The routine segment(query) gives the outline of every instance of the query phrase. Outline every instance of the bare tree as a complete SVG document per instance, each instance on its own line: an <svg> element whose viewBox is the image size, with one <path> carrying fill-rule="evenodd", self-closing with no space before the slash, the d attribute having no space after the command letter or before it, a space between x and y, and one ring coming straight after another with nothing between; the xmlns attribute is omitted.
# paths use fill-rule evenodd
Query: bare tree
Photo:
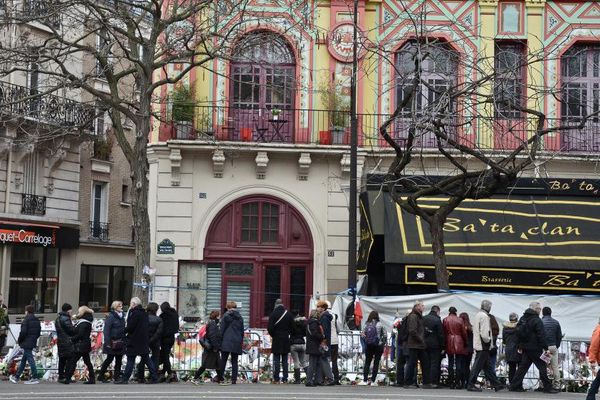
<svg viewBox="0 0 600 400"><path fill-rule="evenodd" d="M259 24L270 17L259 8L249 12L248 8L250 0L221 1L201 0L58 0L32 1L40 6L28 13L17 2L4 14L0 14L3 29L9 32L16 26L34 25L43 29L45 34L35 39L25 31L6 42L0 52L0 77L30 70L32 60L38 65L43 65L49 83L43 93L26 93L21 96L30 99L62 89L85 91L87 100L99 111L68 133L79 136L89 125L91 117L107 112L112 122L112 133L130 165L133 188L131 196L134 229L135 259L134 277L143 277L147 284L151 279L143 268L150 263L150 225L148 213L149 165L146 151L153 121L164 121L169 92L196 68L210 69L210 61L218 57L229 57L233 37L249 24ZM56 139L57 131L44 138L35 135L35 141ZM134 295L144 296L143 288L135 287ZM129 126L133 128L134 135L128 137Z"/></svg>
<svg viewBox="0 0 600 400"><path fill-rule="evenodd" d="M378 133L394 151L395 155L386 176L385 184L394 201L405 211L424 220L429 226L438 290L450 289L444 242L444 226L450 213L466 199L481 199L489 197L513 184L521 175L535 172L541 161L551 159L554 154L544 148L544 137L551 133L561 132L566 133L583 128L596 113L590 113L579 119L549 119L541 106L546 98L564 99L561 89L533 79L525 80L523 76L536 77L556 51L546 48L534 52L497 46L493 55L475 50L459 53L460 42L440 39L448 29L441 25L427 24L427 13L424 7L407 6L403 11L409 26L402 35L404 43L400 49L392 51L390 43L362 43L372 54L392 67L395 79L388 90L395 92L396 102L392 113L379 124ZM423 154L435 154L450 166L451 172L434 178L423 164ZM423 199L437 195L441 200L434 207ZM488 134L492 141L481 140L480 134ZM414 170L421 170L423 175L415 180Z"/></svg>

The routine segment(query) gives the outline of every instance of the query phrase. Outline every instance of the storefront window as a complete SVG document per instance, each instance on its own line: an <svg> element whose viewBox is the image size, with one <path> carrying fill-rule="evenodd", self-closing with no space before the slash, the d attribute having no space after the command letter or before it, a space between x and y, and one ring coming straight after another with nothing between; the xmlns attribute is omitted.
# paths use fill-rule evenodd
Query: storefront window
<svg viewBox="0 0 600 400"><path fill-rule="evenodd" d="M108 312L110 309L110 304L115 300L119 300L127 303L132 294L133 267L107 266L82 265L80 284L80 303L85 304L96 312Z"/></svg>
<svg viewBox="0 0 600 400"><path fill-rule="evenodd" d="M10 313L24 313L24 306L31 305L35 307L36 312L57 312L58 274L59 255L58 249L37 247L13 246L12 251L8 306Z"/></svg>

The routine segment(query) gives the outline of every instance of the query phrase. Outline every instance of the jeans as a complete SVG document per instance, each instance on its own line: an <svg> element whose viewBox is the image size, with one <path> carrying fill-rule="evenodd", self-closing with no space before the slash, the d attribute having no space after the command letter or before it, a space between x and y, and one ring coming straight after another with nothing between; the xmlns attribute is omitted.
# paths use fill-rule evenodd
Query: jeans
<svg viewBox="0 0 600 400"><path fill-rule="evenodd" d="M331 366L334 379L335 382L339 382L340 378L338 363L338 357L339 345L337 344L332 344L331 346L330 344L331 362Z"/></svg>
<svg viewBox="0 0 600 400"><path fill-rule="evenodd" d="M430 368L425 351L424 349L409 349L409 353L408 360L405 373L405 385L417 385L417 379L416 370L417 360L420 362L423 375L422 380L422 384L430 384Z"/></svg>
<svg viewBox="0 0 600 400"><path fill-rule="evenodd" d="M543 350L523 350L521 362L515 374L514 381L510 385L510 389L518 389L522 386L523 380L532 363L534 364L539 371L540 381L541 379L545 391L552 389L552 384L547 375L547 367L545 362L540 359Z"/></svg>
<svg viewBox="0 0 600 400"><path fill-rule="evenodd" d="M306 350L305 344L291 344L291 354L293 362L293 368L296 369L307 368L307 363L305 350Z"/></svg>
<svg viewBox="0 0 600 400"><path fill-rule="evenodd" d="M489 362L486 368L485 374L486 378L493 376L497 382L498 380L496 372L497 354L498 353L491 354L490 352L490 357Z"/></svg>
<svg viewBox="0 0 600 400"><path fill-rule="evenodd" d="M273 353L273 380L278 383L280 379L280 363L283 368L282 381L287 383L288 379L288 353L283 354L279 354Z"/></svg>
<svg viewBox="0 0 600 400"><path fill-rule="evenodd" d="M405 372L405 366L407 361L407 357L405 352L403 348L399 348L397 347L396 353L397 353L396 376L396 384L399 385L403 386L404 384Z"/></svg>
<svg viewBox="0 0 600 400"><path fill-rule="evenodd" d="M306 384L309 385L314 385L316 382L319 369L320 360L321 356L320 355L316 355L310 354L309 357L309 362L306 379Z"/></svg>
<svg viewBox="0 0 600 400"><path fill-rule="evenodd" d="M26 362L29 364L31 371L31 379L37 379L37 370L34 359L33 354L33 349L23 349L23 355L18 369L15 376L18 380L23 372L24 371Z"/></svg>
<svg viewBox="0 0 600 400"><path fill-rule="evenodd" d="M371 378L371 382L375 382L377 375L379 371L379 365L383 351L383 347L376 345L367 345L366 348L365 364L364 366L363 375L364 381L368 381L369 370L372 360L373 362L373 366Z"/></svg>
<svg viewBox="0 0 600 400"><path fill-rule="evenodd" d="M157 343L156 344L150 345L151 356L150 357L156 369L157 367L158 370L160 355L160 345L161 344ZM137 367L136 375L139 380L144 379L144 364L140 362Z"/></svg>
<svg viewBox="0 0 600 400"><path fill-rule="evenodd" d="M237 382L238 372L238 354L235 353L223 352L221 354L221 376L224 376L224 373L227 361L229 357L230 354L231 356L231 362L232 368L231 381L233 385Z"/></svg>
<svg viewBox="0 0 600 400"><path fill-rule="evenodd" d="M156 367L147 353L139 355L141 358L140 364L148 366L147 367L150 372L150 377L153 382L158 380ZM127 361L125 369L123 374L122 381L128 382L134 369L137 354L127 354Z"/></svg>
<svg viewBox="0 0 600 400"><path fill-rule="evenodd" d="M430 384L438 385L440 380L441 360L441 349L437 348L427 349L426 351L428 362L430 366Z"/></svg>
<svg viewBox="0 0 600 400"><path fill-rule="evenodd" d="M600 372L599 372L590 386L585 400L596 400L596 396L595 395L597 394L600 387Z"/></svg>
<svg viewBox="0 0 600 400"><path fill-rule="evenodd" d="M62 380L68 377L68 374L71 368L71 364L73 360L74 356L74 355L70 357L60 357L59 355L58 366L58 380Z"/></svg>
<svg viewBox="0 0 600 400"><path fill-rule="evenodd" d="M119 380L121 376L122 358L124 357L121 354L117 355L108 354L105 359L101 366L99 373L99 379L103 380L105 375L106 371L114 359L115 363L113 378L115 380Z"/></svg>
<svg viewBox="0 0 600 400"><path fill-rule="evenodd" d="M172 341L164 341L161 343L160 356L160 362L162 365L162 370L159 374L164 377L165 371L169 375L173 374L170 362L170 358L171 350L174 344L174 340Z"/></svg>
<svg viewBox="0 0 600 400"><path fill-rule="evenodd" d="M480 371L483 371L485 376L490 382L493 387L498 387L502 385L498 380L495 374L491 374L490 371L491 367L490 362L490 354L489 350L482 350L480 351L476 351L475 361L468 380L468 386L474 386L477 381Z"/></svg>
<svg viewBox="0 0 600 400"><path fill-rule="evenodd" d="M511 361L507 363L509 367L508 376L508 380L511 385L513 381L515 376L516 371L518 364L516 361Z"/></svg>
<svg viewBox="0 0 600 400"><path fill-rule="evenodd" d="M329 356L325 355L321 355L319 359L319 367L317 373L317 379L316 383L321 385L324 381L324 378L328 378L329 382L333 382L334 380L333 374L331 366L331 361Z"/></svg>

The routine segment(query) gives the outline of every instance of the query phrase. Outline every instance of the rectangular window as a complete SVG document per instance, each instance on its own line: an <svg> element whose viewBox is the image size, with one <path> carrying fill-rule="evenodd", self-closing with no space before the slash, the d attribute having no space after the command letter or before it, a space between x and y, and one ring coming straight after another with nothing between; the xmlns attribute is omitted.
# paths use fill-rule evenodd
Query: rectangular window
<svg viewBox="0 0 600 400"><path fill-rule="evenodd" d="M106 69L112 68L113 58L111 42L108 32L106 29L103 28L98 31L96 38L96 63L95 67L97 76L104 76L105 70L100 62L101 58L106 64Z"/></svg>
<svg viewBox="0 0 600 400"><path fill-rule="evenodd" d="M242 205L242 213L241 236L241 241L244 243L258 243L258 223L259 219L258 212L258 202L251 203L247 203Z"/></svg>
<svg viewBox="0 0 600 400"><path fill-rule="evenodd" d="M8 304L10 313L23 313L25 305L33 305L36 312L56 312L57 308L59 249L52 248L14 246L12 250Z"/></svg>
<svg viewBox="0 0 600 400"><path fill-rule="evenodd" d="M107 109L101 104L97 104L95 110L96 116L94 120L94 134L97 136L105 137L108 130L110 126L110 117Z"/></svg>
<svg viewBox="0 0 600 400"><path fill-rule="evenodd" d="M132 293L133 267L110 266L82 265L80 281L80 288L79 299L80 303L85 304L96 312L106 312L110 311L110 304L115 300L120 300L125 301L131 297Z"/></svg>
<svg viewBox="0 0 600 400"><path fill-rule="evenodd" d="M278 243L279 221L279 206L275 204L265 202L262 205L261 237L261 243L270 244L274 244Z"/></svg>
<svg viewBox="0 0 600 400"><path fill-rule="evenodd" d="M94 181L92 185L92 194L90 214L90 237L99 238L104 240L108 240L108 230L107 211L108 206L107 202L108 194L107 192L108 188L108 184L104 182L100 182Z"/></svg>
<svg viewBox="0 0 600 400"><path fill-rule="evenodd" d="M129 198L129 186L124 184L122 185L121 202L125 203L129 203L130 199Z"/></svg>
<svg viewBox="0 0 600 400"><path fill-rule="evenodd" d="M274 304L277 299L281 298L281 267L276 265L277 266L266 266L264 278L265 278L264 285L265 290L264 297L264 316L269 316L274 308Z"/></svg>
<svg viewBox="0 0 600 400"><path fill-rule="evenodd" d="M290 310L297 310L299 313L299 315L305 315L306 309L306 267L291 267L290 286Z"/></svg>
<svg viewBox="0 0 600 400"><path fill-rule="evenodd" d="M525 80L524 76L525 66L525 45L520 42L508 42L502 41L495 44L495 61L496 79L494 85L495 113L497 118L512 119L517 119L522 117L522 113L518 108L524 107L525 95Z"/></svg>

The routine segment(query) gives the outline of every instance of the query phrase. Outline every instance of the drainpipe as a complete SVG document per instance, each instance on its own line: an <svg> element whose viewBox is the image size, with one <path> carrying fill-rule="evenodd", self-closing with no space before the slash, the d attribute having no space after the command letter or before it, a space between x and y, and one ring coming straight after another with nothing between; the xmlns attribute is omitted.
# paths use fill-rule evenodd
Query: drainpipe
<svg viewBox="0 0 600 400"><path fill-rule="evenodd" d="M2 247L1 263L0 276L0 289L3 294L7 294L8 288L7 281L5 278L9 272L8 257L8 245L4 244ZM11 189L12 161L12 146L9 147L7 162L6 181L5 201L4 208L4 212L7 213L9 212Z"/></svg>

